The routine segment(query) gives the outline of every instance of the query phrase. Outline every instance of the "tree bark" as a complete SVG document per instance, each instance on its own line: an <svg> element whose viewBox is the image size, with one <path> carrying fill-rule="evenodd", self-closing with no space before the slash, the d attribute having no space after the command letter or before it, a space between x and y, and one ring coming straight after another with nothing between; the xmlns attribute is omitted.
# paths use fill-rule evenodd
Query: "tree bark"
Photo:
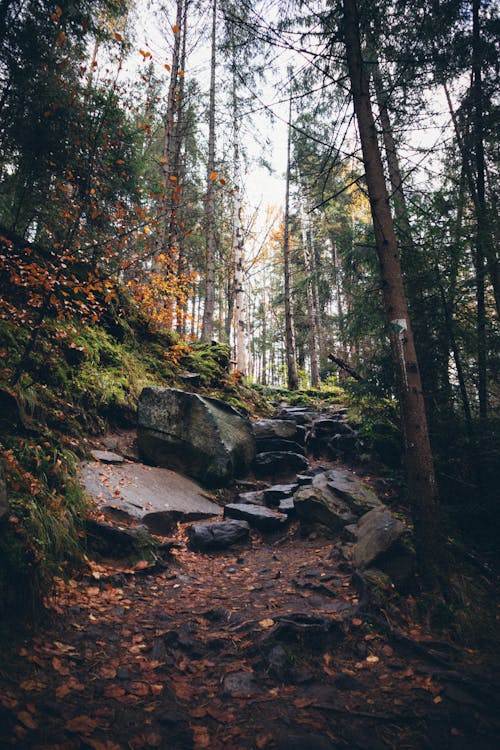
<svg viewBox="0 0 500 750"><path fill-rule="evenodd" d="M306 216L303 205L301 204L301 213L300 217L302 234L302 241L304 261L306 276L306 296L308 323L309 351L311 371L311 386L314 388L318 387L320 381L319 374L319 359L317 329L317 319L314 296L311 263L311 251L306 220Z"/></svg>
<svg viewBox="0 0 500 750"><path fill-rule="evenodd" d="M487 394L487 354L486 331L485 276L486 271L485 262L485 251L487 243L487 216L485 196L485 170L483 130L482 83L479 10L481 0L473 0L472 4L473 14L473 51L472 55L474 122L474 145L476 173L477 213L476 243L475 252L478 354L478 387L479 413L480 419L486 420L488 407Z"/></svg>
<svg viewBox="0 0 500 750"><path fill-rule="evenodd" d="M356 0L343 0L345 45L355 113L358 125L380 268L385 308L395 369L395 377L401 413L409 496L414 526L419 570L426 585L434 587L446 579L446 562L442 531L439 519L439 502L419 371L403 282L398 248L369 93L369 79L362 60L358 14Z"/></svg>
<svg viewBox="0 0 500 750"><path fill-rule="evenodd" d="M291 119L292 101L290 97L289 110L288 135L287 148L287 163L286 182L284 228L283 246L284 274L285 316L285 343L287 378L287 385L290 390L297 390L299 385L297 370L295 336L291 295L290 248L290 220L289 215L290 193L291 155Z"/></svg>
<svg viewBox="0 0 500 750"><path fill-rule="evenodd" d="M215 233L215 181L213 177L215 169L215 84L216 62L216 32L217 0L213 0L212 11L211 60L210 91L209 98L209 130L207 176L207 189L205 211L206 233L206 264L205 299L201 337L202 341L211 341L213 333L213 323L215 303L215 276L216 272L215 253L216 238Z"/></svg>
<svg viewBox="0 0 500 750"><path fill-rule="evenodd" d="M233 223L232 242L234 265L234 314L236 357L236 369L241 375L246 375L247 365L246 348L247 344L244 306L245 302L244 281L244 242L242 220L240 160L239 147L239 133L238 106L236 80L236 58L234 38L232 36L232 92L233 124L233 168L234 172L233 199Z"/></svg>

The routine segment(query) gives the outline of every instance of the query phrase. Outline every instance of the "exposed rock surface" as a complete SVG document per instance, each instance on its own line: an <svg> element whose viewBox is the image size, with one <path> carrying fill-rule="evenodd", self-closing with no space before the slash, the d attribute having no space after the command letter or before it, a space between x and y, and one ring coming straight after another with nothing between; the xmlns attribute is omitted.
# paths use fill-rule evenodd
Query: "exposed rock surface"
<svg viewBox="0 0 500 750"><path fill-rule="evenodd" d="M149 548L153 548L157 546L144 525L129 528L116 525L111 525L89 518L85 522L85 528L87 536L87 548L105 557L119 557L137 554Z"/></svg>
<svg viewBox="0 0 500 750"><path fill-rule="evenodd" d="M240 493L237 497L237 502L240 504L265 505L264 491L249 491L251 492Z"/></svg>
<svg viewBox="0 0 500 750"><path fill-rule="evenodd" d="M284 525L287 521L287 516L265 507L258 506L234 504L227 504L224 509L224 517L229 518L245 520L252 526L261 531L273 531Z"/></svg>
<svg viewBox="0 0 500 750"><path fill-rule="evenodd" d="M148 462L182 472L199 480L208 486L226 486L234 477L246 474L255 455L255 441L250 422L231 407L221 401L174 389L148 387L143 390L139 398L138 417L138 442L140 453Z"/></svg>
<svg viewBox="0 0 500 750"><path fill-rule="evenodd" d="M267 419L253 423L253 427L254 433L257 439L264 438L280 438L297 442L303 445L305 437L305 431L304 427L300 426L289 420L277 419Z"/></svg>
<svg viewBox="0 0 500 750"><path fill-rule="evenodd" d="M258 453L265 452L282 451L298 453L305 456L305 450L303 446L297 442L280 438L267 438L269 437L261 438L260 437L256 439L256 449Z"/></svg>
<svg viewBox="0 0 500 750"><path fill-rule="evenodd" d="M228 520L220 522L193 524L189 529L189 544L194 550L205 551L224 549L234 544L247 538L249 533L249 523L243 520Z"/></svg>
<svg viewBox="0 0 500 750"><path fill-rule="evenodd" d="M313 477L311 486L301 487L294 495L294 502L297 515L304 521L311 523L320 523L335 531L339 531L356 520L361 515L371 508L382 505L380 501L372 490L362 483L357 476L346 470L333 470L319 472Z"/></svg>
<svg viewBox="0 0 500 750"><path fill-rule="evenodd" d="M271 505L277 505L282 499L291 497L293 494L299 487L298 483L293 483L291 484L286 484L274 485L264 490L263 495L266 502Z"/></svg>
<svg viewBox="0 0 500 750"><path fill-rule="evenodd" d="M116 517L136 521L144 524L155 533L169 533L178 521L198 520L212 517L220 513L220 507L211 501L204 490L200 486L190 479L167 469L151 467L135 463L127 463L105 466L97 462L90 462L82 465L81 474L83 486L103 510L108 512Z"/></svg>
<svg viewBox="0 0 500 750"><path fill-rule="evenodd" d="M410 558L412 553L401 544L403 536L409 532L406 526L399 520L393 517L387 509L381 507L372 510L364 515L358 523L356 531L357 539L353 552L354 564L358 567L366 567L373 563L377 565L382 556L386 556L386 561L390 560L387 556L389 552L393 552L395 558ZM389 573L382 561L382 569ZM405 570L409 561L405 562ZM397 568L397 564L391 567Z"/></svg>
<svg viewBox="0 0 500 750"><path fill-rule="evenodd" d="M257 454L254 464L255 473L259 476L283 476L295 472L303 471L308 465L307 459L302 455L295 453L274 451Z"/></svg>
<svg viewBox="0 0 500 750"><path fill-rule="evenodd" d="M124 462L124 457L116 453L111 451L97 450L92 450L91 453L92 457L97 461L110 464L118 464Z"/></svg>

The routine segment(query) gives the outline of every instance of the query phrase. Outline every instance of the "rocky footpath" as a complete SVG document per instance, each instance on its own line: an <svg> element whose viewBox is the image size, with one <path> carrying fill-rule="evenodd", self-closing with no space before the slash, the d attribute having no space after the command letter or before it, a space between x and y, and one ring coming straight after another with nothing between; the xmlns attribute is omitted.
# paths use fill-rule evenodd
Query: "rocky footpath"
<svg viewBox="0 0 500 750"><path fill-rule="evenodd" d="M95 517L87 521L96 549L81 579L61 581L47 611L53 615L36 634L11 648L0 672L0 746L34 750L138 750L143 747L170 750L383 750L393 747L423 750L435 748L493 750L499 742L499 688L494 665L471 649L458 648L444 629L434 631L417 620L413 596L401 597L414 586L411 534L401 517L384 503L376 481L345 462L352 453L352 431L342 409L320 414L309 409L283 409L273 419L254 423L255 457L250 474L207 498L201 486L167 468L152 468L135 461L130 433L110 437L99 447L124 459L96 453L86 470L97 483ZM151 495L145 495L138 478L162 471ZM165 534L156 534L150 519L165 512ZM218 516L189 518L206 501ZM172 517L172 507L157 508L163 504L181 503Z"/></svg>

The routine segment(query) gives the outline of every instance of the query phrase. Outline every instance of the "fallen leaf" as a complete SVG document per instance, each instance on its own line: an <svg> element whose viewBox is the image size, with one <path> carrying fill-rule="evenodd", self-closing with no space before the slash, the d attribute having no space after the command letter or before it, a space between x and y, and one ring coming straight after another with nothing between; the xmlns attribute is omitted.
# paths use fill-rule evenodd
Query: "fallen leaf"
<svg viewBox="0 0 500 750"><path fill-rule="evenodd" d="M65 727L68 731L79 734L92 734L97 727L97 722L90 717L84 715L80 715L66 722Z"/></svg>
<svg viewBox="0 0 500 750"><path fill-rule="evenodd" d="M33 718L31 714L27 711L22 711L17 714L17 718L26 728L34 730L38 728L38 724Z"/></svg>
<svg viewBox="0 0 500 750"><path fill-rule="evenodd" d="M259 620L259 624L262 628L266 629L271 627L275 624L274 620L270 618L267 618L260 621Z"/></svg>
<svg viewBox="0 0 500 750"><path fill-rule="evenodd" d="M196 750L202 750L206 748L210 747L211 743L210 736L207 727L201 726L195 726L192 728L193 732L193 745Z"/></svg>
<svg viewBox="0 0 500 750"><path fill-rule="evenodd" d="M63 676L70 676L70 671L69 667L61 662L61 660L54 656L51 663L54 670L59 674Z"/></svg>
<svg viewBox="0 0 500 750"><path fill-rule="evenodd" d="M258 750L262 750L264 748L274 739L274 735L270 734L266 734L264 735L258 735L256 739L256 745L258 749Z"/></svg>
<svg viewBox="0 0 500 750"><path fill-rule="evenodd" d="M366 657L366 662L372 664L378 663L380 660L378 656L371 654L370 655Z"/></svg>

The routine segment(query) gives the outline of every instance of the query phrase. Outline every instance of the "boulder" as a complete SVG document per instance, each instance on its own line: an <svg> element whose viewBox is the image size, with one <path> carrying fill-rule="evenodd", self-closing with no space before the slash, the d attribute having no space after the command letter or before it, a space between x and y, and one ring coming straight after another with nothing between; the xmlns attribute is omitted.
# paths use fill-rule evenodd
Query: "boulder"
<svg viewBox="0 0 500 750"><path fill-rule="evenodd" d="M293 483L291 484L287 484L275 485L264 490L263 494L265 502L270 505L277 505L282 499L291 497L293 494L299 487L298 483Z"/></svg>
<svg viewBox="0 0 500 750"><path fill-rule="evenodd" d="M314 421L312 425L312 431L315 437L320 438L330 437L339 434L353 434L354 430L342 419L320 418Z"/></svg>
<svg viewBox="0 0 500 750"><path fill-rule="evenodd" d="M264 491L261 490L257 491L253 491L237 494L237 504L247 504L258 505L262 506L265 505Z"/></svg>
<svg viewBox="0 0 500 750"><path fill-rule="evenodd" d="M220 513L220 507L213 502L202 488L192 480L170 470L133 463L114 464L106 465L99 462L89 462L81 466L81 480L85 489L96 501L102 511L120 520L133 521L143 524L153 533L169 534L178 521L193 521L212 517Z"/></svg>
<svg viewBox="0 0 500 750"><path fill-rule="evenodd" d="M311 485L313 479L312 475L298 474L296 477L297 483L301 486Z"/></svg>
<svg viewBox="0 0 500 750"><path fill-rule="evenodd" d="M335 531L340 531L346 526L355 522L358 517L375 507L382 506L381 502L372 490L362 483L356 475L346 470L332 469L315 474L312 478L311 487L303 486L294 495L294 502L297 515L301 520L312 523L320 523Z"/></svg>
<svg viewBox="0 0 500 750"><path fill-rule="evenodd" d="M124 457L114 452L107 450L92 450L91 453L92 457L97 461L100 461L104 463L115 464L124 463Z"/></svg>
<svg viewBox="0 0 500 750"><path fill-rule="evenodd" d="M217 487L225 486L235 477L247 473L255 455L255 441L250 422L235 410L222 401L175 389L148 387L143 389L139 399L138 414L138 442L140 454L148 462L182 472L199 480L208 486Z"/></svg>
<svg viewBox="0 0 500 750"><path fill-rule="evenodd" d="M249 523L243 520L226 520L228 521L200 524L194 524L190 527L188 532L189 540L189 545L192 549L200 551L207 551L224 549L238 542L246 539L249 534Z"/></svg>
<svg viewBox="0 0 500 750"><path fill-rule="evenodd" d="M293 441L303 445L305 437L305 428L301 426L296 425L293 421L276 419L269 419L256 422L252 425L256 439L265 438L280 438Z"/></svg>
<svg viewBox="0 0 500 750"><path fill-rule="evenodd" d="M247 521L251 526L256 528L261 531L275 531L284 525L287 521L287 516L264 507L259 506L234 504L227 504L224 509L224 517Z"/></svg>
<svg viewBox="0 0 500 750"><path fill-rule="evenodd" d="M384 507L374 509L363 515L358 524L356 532L357 538L353 552L353 559L356 566L362 568L367 567L373 563L377 564L378 560L396 546L400 547L399 543L404 534L408 534L408 530L401 521L393 517L391 513Z"/></svg>
<svg viewBox="0 0 500 750"><path fill-rule="evenodd" d="M285 408L280 412L279 417L284 420L289 420L294 422L297 426L301 425L308 426L316 419L320 416L318 412L314 412L303 408Z"/></svg>
<svg viewBox="0 0 500 750"><path fill-rule="evenodd" d="M293 497L287 497L280 500L278 507L278 512L290 516L295 514L295 505Z"/></svg>
<svg viewBox="0 0 500 750"><path fill-rule="evenodd" d="M302 487L294 494L293 498L295 510L298 517L301 521L308 523L318 523L323 525L333 531L339 531L355 520L355 516L346 504L332 493L325 487L314 486L314 482L311 486Z"/></svg>
<svg viewBox="0 0 500 750"><path fill-rule="evenodd" d="M274 451L272 452L259 453L255 458L254 465L254 471L258 476L281 475L285 475L305 470L308 465L307 459L302 455L295 453Z"/></svg>
<svg viewBox="0 0 500 750"><path fill-rule="evenodd" d="M90 518L86 518L85 522L86 540L88 549L105 557L124 557L141 554L155 549L159 545L150 535L146 527L142 525L128 528L123 526L111 525Z"/></svg>
<svg viewBox="0 0 500 750"><path fill-rule="evenodd" d="M361 515L376 507L381 507L382 503L374 491L360 480L358 476L347 470L337 469L333 469L326 472L323 479L317 480L322 484L326 479L326 485L330 491L343 500L355 514Z"/></svg>
<svg viewBox="0 0 500 750"><path fill-rule="evenodd" d="M284 451L297 453L305 455L305 448L297 442L280 438L264 438L258 437L256 440L256 449L258 453L265 452Z"/></svg>
<svg viewBox="0 0 500 750"><path fill-rule="evenodd" d="M339 434L334 436L327 441L327 446L330 452L334 457L340 453L351 455L355 453L357 449L357 433L353 432L352 434Z"/></svg>

